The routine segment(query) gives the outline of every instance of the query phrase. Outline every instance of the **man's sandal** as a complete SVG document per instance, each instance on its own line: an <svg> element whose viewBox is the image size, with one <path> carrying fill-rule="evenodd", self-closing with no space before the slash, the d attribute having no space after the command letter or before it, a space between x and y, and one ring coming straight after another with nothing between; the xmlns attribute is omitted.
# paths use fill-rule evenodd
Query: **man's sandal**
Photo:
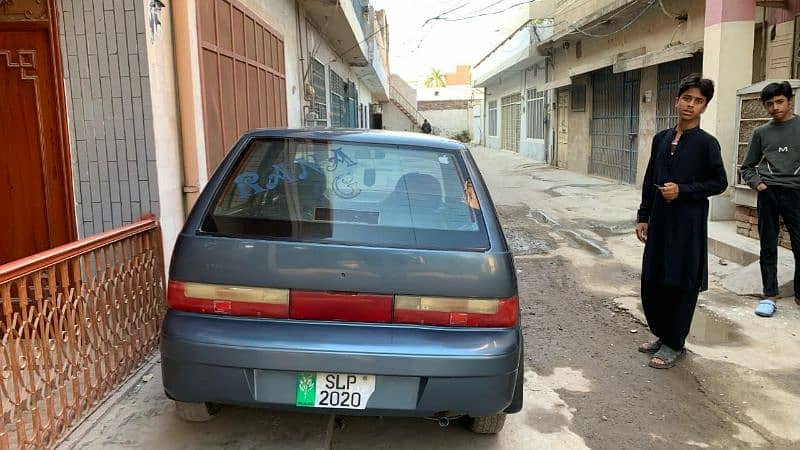
<svg viewBox="0 0 800 450"><path fill-rule="evenodd" d="M771 317L775 314L776 308L776 304L773 300L765 299L761 301L760 300L759 304L755 310L755 314L761 317Z"/></svg>
<svg viewBox="0 0 800 450"><path fill-rule="evenodd" d="M638 351L642 353L646 353L653 354L657 352L661 348L662 344L660 339L656 338L656 339L651 340L642 344L638 347Z"/></svg>
<svg viewBox="0 0 800 450"><path fill-rule="evenodd" d="M675 366L679 361L685 357L686 349L674 350L663 344L660 349L654 354L649 363L650 367L658 369L667 369Z"/></svg>

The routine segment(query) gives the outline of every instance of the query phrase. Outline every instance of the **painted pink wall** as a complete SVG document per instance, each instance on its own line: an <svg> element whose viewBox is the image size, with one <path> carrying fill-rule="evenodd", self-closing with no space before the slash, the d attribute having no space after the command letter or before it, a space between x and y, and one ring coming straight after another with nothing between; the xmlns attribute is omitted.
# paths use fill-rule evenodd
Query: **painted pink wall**
<svg viewBox="0 0 800 450"><path fill-rule="evenodd" d="M706 5L705 26L708 27L724 22L751 21L755 20L755 0L706 0Z"/></svg>
<svg viewBox="0 0 800 450"><path fill-rule="evenodd" d="M779 8L768 8L766 17L769 24L776 24L793 21L795 16L800 12L800 0L787 0L787 9Z"/></svg>

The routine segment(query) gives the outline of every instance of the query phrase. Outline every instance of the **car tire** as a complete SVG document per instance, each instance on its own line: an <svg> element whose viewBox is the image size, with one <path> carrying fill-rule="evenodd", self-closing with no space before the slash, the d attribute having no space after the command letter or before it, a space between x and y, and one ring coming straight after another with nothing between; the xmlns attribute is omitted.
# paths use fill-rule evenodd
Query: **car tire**
<svg viewBox="0 0 800 450"><path fill-rule="evenodd" d="M503 429L506 418L506 413L499 413L492 416L473 417L471 420L470 430L479 434L494 434L498 433Z"/></svg>
<svg viewBox="0 0 800 450"><path fill-rule="evenodd" d="M177 415L183 420L189 422L206 422L214 418L221 408L221 406L208 403L199 403L175 401Z"/></svg>

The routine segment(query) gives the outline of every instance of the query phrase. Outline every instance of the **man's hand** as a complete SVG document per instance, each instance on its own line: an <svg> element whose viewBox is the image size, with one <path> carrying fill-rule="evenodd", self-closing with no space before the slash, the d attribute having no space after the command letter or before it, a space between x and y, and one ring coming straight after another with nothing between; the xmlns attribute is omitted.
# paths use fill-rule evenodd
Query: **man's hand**
<svg viewBox="0 0 800 450"><path fill-rule="evenodd" d="M636 226L636 235L639 240L643 243L645 243L647 239L648 223L638 223Z"/></svg>
<svg viewBox="0 0 800 450"><path fill-rule="evenodd" d="M766 184L762 182L758 184L756 188L758 192L766 190L768 188Z"/></svg>
<svg viewBox="0 0 800 450"><path fill-rule="evenodd" d="M679 188L677 184L671 182L667 182L661 187L659 187L663 197L667 202L677 199L679 194Z"/></svg>

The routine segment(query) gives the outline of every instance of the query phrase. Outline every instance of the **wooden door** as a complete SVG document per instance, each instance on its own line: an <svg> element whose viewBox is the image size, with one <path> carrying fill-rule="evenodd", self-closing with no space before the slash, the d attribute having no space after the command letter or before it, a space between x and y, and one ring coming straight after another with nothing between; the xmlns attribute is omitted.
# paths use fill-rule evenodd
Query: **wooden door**
<svg viewBox="0 0 800 450"><path fill-rule="evenodd" d="M68 145L66 141L64 100L56 31L50 14L52 2L21 1L10 4L22 8L27 2L38 7L21 16L15 14L15 8L0 9L0 99L4 100L0 112L0 206L3 218L0 236L0 264L33 254L75 240L76 228L72 195Z"/></svg>
<svg viewBox="0 0 800 450"><path fill-rule="evenodd" d="M558 93L558 111L557 109L558 118L557 163L558 167L565 168L567 167L568 148L569 136L568 127L569 121L570 95L568 90L565 90Z"/></svg>

